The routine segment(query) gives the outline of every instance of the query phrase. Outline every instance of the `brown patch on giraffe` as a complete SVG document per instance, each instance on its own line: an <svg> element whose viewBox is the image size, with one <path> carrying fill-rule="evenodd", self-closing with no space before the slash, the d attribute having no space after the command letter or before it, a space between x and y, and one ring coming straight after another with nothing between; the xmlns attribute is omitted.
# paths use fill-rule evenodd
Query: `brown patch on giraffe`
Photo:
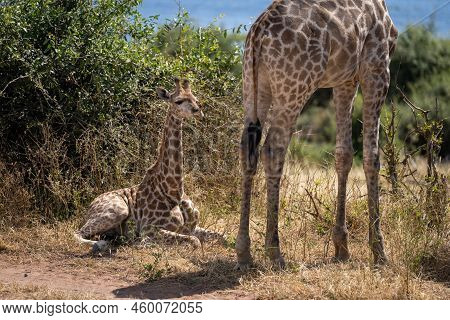
<svg viewBox="0 0 450 320"><path fill-rule="evenodd" d="M358 41L358 36L354 34L349 34L348 36L347 45L347 49L350 53L351 54L357 51L356 50L356 49Z"/></svg>
<svg viewBox="0 0 450 320"><path fill-rule="evenodd" d="M376 42L372 41L366 41L365 46L366 50L372 51L376 49L374 48L378 48L376 47L378 46Z"/></svg>
<svg viewBox="0 0 450 320"><path fill-rule="evenodd" d="M156 200L152 201L151 203L147 204L147 208L146 209L148 208L148 210L156 210L158 205L158 201Z"/></svg>
<svg viewBox="0 0 450 320"><path fill-rule="evenodd" d="M349 11L349 12L351 15L354 21L356 21L356 20L359 16L360 15L360 11L357 9L352 9L350 10ZM357 26L357 24L354 25Z"/></svg>
<svg viewBox="0 0 450 320"><path fill-rule="evenodd" d="M157 208L157 210L161 210L162 211L166 210L170 210L170 209L167 204L163 202L159 202Z"/></svg>
<svg viewBox="0 0 450 320"><path fill-rule="evenodd" d="M311 37L311 33L312 34L311 30L307 24L304 24L302 28L301 29L301 34L302 32L304 36L308 39L312 38Z"/></svg>
<svg viewBox="0 0 450 320"><path fill-rule="evenodd" d="M308 42L307 38L301 33L298 33L297 36L297 43L299 47L299 50L302 51L302 52L306 50Z"/></svg>
<svg viewBox="0 0 450 320"><path fill-rule="evenodd" d="M282 25L283 21L282 17L275 11L271 10L269 16L268 21L273 25L278 25L276 24Z"/></svg>
<svg viewBox="0 0 450 320"><path fill-rule="evenodd" d="M289 16L285 18L285 26L295 31L296 30L298 29L302 22L303 21L299 18L297 17L293 17Z"/></svg>
<svg viewBox="0 0 450 320"><path fill-rule="evenodd" d="M277 39L276 39L272 41L272 46L271 44L272 48L273 48L281 53L282 49L282 45L280 41Z"/></svg>
<svg viewBox="0 0 450 320"><path fill-rule="evenodd" d="M286 6L282 4L279 4L275 6L275 10L282 16L286 15L287 13L287 6Z"/></svg>
<svg viewBox="0 0 450 320"><path fill-rule="evenodd" d="M169 188L174 189L176 189L178 187L178 183L177 182L173 177L170 176L166 178L166 181L169 187Z"/></svg>
<svg viewBox="0 0 450 320"><path fill-rule="evenodd" d="M385 34L382 26L380 25L382 24L377 24L377 26L375 28L375 35L380 42L385 36Z"/></svg>
<svg viewBox="0 0 450 320"><path fill-rule="evenodd" d="M331 16L330 12L327 11L322 9L322 10L313 11L311 14L311 16L312 20L316 23L318 27L322 29L326 27L331 18Z"/></svg>
<svg viewBox="0 0 450 320"><path fill-rule="evenodd" d="M307 53L302 53L304 54L301 54L299 58L302 62L303 63L309 58Z"/></svg>
<svg viewBox="0 0 450 320"><path fill-rule="evenodd" d="M293 16L299 16L301 14L299 6L295 3L291 3L289 10L289 14Z"/></svg>
<svg viewBox="0 0 450 320"><path fill-rule="evenodd" d="M277 58L281 56L280 52L272 48L269 50L269 54L274 57Z"/></svg>
<svg viewBox="0 0 450 320"><path fill-rule="evenodd" d="M270 27L269 30L273 37L278 37L283 29L283 25L281 23L279 24L275 24Z"/></svg>
<svg viewBox="0 0 450 320"><path fill-rule="evenodd" d="M296 85L296 81L292 80L288 78L286 78L284 82L285 85L289 87L292 87Z"/></svg>
<svg viewBox="0 0 450 320"><path fill-rule="evenodd" d="M283 60L279 60L277 63L276 68L279 69L283 69L285 64L285 61Z"/></svg>
<svg viewBox="0 0 450 320"><path fill-rule="evenodd" d="M304 69L303 69L299 76L300 79L305 79L308 74L308 71Z"/></svg>
<svg viewBox="0 0 450 320"><path fill-rule="evenodd" d="M337 6L335 2L333 1L327 1L325 2L319 3L319 5L320 5L326 9L331 12L335 11L337 8Z"/></svg>
<svg viewBox="0 0 450 320"><path fill-rule="evenodd" d="M182 172L182 168L181 165L177 164L175 167L175 173L176 175L181 177Z"/></svg>
<svg viewBox="0 0 450 320"><path fill-rule="evenodd" d="M291 47L288 53L287 52L287 56L288 60L293 61L295 57L297 57L300 53L300 51L298 47L296 46L292 48Z"/></svg>
<svg viewBox="0 0 450 320"><path fill-rule="evenodd" d="M281 36L281 40L282 40L284 44L290 44L294 42L294 32L289 29L286 29Z"/></svg>
<svg viewBox="0 0 450 320"><path fill-rule="evenodd" d="M170 143L174 148L179 149L180 147L180 140L178 139L170 139Z"/></svg>
<svg viewBox="0 0 450 320"><path fill-rule="evenodd" d="M292 64L288 63L287 63L285 68L285 72L288 77L292 76L292 75L294 71Z"/></svg>

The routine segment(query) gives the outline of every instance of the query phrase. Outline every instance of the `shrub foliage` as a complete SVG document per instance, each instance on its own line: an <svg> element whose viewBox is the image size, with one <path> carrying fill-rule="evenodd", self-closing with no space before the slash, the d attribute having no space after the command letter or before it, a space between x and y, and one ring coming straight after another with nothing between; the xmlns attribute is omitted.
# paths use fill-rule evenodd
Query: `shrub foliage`
<svg viewBox="0 0 450 320"><path fill-rule="evenodd" d="M157 86L165 86L170 90L175 76L189 77L205 109L206 119L198 123L187 123L185 131L187 168L226 173L235 168L236 159L236 138L240 120L240 48L236 43L239 33L226 38L220 28L213 26L198 28L191 24L187 13L181 11L174 20L156 26L156 17L143 18L137 10L138 0L101 0L97 1L71 0L12 0L2 1L0 9L0 131L1 161L11 168L25 168L24 179L26 187L33 195L34 205L46 221L51 217L66 218L95 194L115 186L136 182L155 157L160 133L165 117L166 105L158 101L154 92Z"/></svg>

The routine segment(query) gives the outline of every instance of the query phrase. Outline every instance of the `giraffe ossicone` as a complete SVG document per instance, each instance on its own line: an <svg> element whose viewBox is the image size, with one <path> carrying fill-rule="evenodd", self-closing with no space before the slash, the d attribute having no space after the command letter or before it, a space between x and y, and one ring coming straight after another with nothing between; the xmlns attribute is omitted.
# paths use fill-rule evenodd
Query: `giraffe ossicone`
<svg viewBox="0 0 450 320"><path fill-rule="evenodd" d="M128 236L127 222L131 219L134 223L136 236L145 244L161 241L172 243L186 242L197 248L201 246L201 241L217 238L222 238L220 234L198 227L199 212L190 199L184 194L183 176L182 124L184 119L196 116L202 117L203 114L197 99L193 94L188 80L175 79L175 89L172 93L162 88L157 89L158 96L170 104L164 127L162 140L160 145L158 158L151 168L147 171L141 183L134 186L105 193L95 198L87 210L87 218L83 226L74 235L79 241L92 245L93 252L101 252L109 249L109 243L103 239L98 241L91 240L95 237L100 237L108 234Z"/></svg>
<svg viewBox="0 0 450 320"><path fill-rule="evenodd" d="M243 100L246 113L241 141L242 187L241 217L236 244L237 269L247 269L251 263L249 225L251 191L259 156L258 148L263 127L269 127L261 153L267 183L267 224L265 244L267 254L276 266L284 267L284 261L280 250L278 230L279 192L285 157L297 117L310 96L319 88L333 88L333 99L336 112L336 168L338 179L338 188L335 226L333 230L333 239L336 260L345 261L350 257L347 243L348 235L345 216L346 186L353 156L351 119L354 99L360 84L363 96L363 162L368 190L369 230L369 241L375 264L384 264L386 260L380 226L378 179L379 173L379 150L378 143L380 111L385 99L390 80L389 67L390 59L394 51L398 33L389 15L384 0L275 0L259 17L252 26L246 40L243 65Z"/></svg>

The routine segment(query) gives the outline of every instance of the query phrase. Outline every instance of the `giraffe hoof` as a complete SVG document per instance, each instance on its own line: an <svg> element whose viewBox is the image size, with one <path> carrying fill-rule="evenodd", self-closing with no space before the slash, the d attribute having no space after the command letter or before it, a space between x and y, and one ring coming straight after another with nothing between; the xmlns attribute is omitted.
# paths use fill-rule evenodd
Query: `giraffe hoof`
<svg viewBox="0 0 450 320"><path fill-rule="evenodd" d="M335 255L332 259L333 262L338 263L343 263L347 262L350 258L350 255L348 254L338 254L340 255Z"/></svg>
<svg viewBox="0 0 450 320"><path fill-rule="evenodd" d="M383 256L375 258L374 261L374 265L378 267L380 267L384 266L388 264L388 260L386 256L383 255Z"/></svg>
<svg viewBox="0 0 450 320"><path fill-rule="evenodd" d="M249 271L251 267L251 263L247 262L246 263L242 262L239 262L235 265L234 270L237 271L243 272L247 272Z"/></svg>
<svg viewBox="0 0 450 320"><path fill-rule="evenodd" d="M97 241L92 247L92 253L95 254L100 254L108 250L109 248L109 244L108 242L104 240L99 240L101 241Z"/></svg>
<svg viewBox="0 0 450 320"><path fill-rule="evenodd" d="M281 255L280 257L271 260L272 262L272 266L277 269L281 270L285 270L286 266L286 264L284 259Z"/></svg>
<svg viewBox="0 0 450 320"><path fill-rule="evenodd" d="M198 249L202 247L202 243L201 242L197 237L193 237L192 242L192 244L194 248L194 250Z"/></svg>

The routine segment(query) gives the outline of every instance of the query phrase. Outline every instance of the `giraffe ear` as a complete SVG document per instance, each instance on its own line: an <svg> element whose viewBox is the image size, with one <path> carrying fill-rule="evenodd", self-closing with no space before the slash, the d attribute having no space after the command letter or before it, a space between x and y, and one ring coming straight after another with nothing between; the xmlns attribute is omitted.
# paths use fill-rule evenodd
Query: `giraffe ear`
<svg viewBox="0 0 450 320"><path fill-rule="evenodd" d="M167 101L170 100L170 95L168 91L166 89L162 88L157 88L156 90L159 98L160 98Z"/></svg>

